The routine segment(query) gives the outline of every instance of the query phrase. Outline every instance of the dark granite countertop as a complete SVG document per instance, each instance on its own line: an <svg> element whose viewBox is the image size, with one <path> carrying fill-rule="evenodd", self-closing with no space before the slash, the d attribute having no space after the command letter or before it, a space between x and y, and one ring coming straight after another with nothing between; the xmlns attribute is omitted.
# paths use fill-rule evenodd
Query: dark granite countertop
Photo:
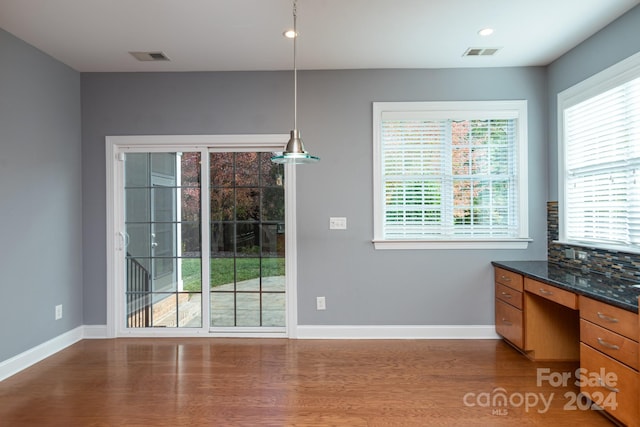
<svg viewBox="0 0 640 427"><path fill-rule="evenodd" d="M493 261L492 265L518 273L530 278L595 299L626 310L638 313L638 298L640 294L640 288L634 287L637 283L622 279L610 278L598 273L583 273L578 270L560 266L546 261Z"/></svg>

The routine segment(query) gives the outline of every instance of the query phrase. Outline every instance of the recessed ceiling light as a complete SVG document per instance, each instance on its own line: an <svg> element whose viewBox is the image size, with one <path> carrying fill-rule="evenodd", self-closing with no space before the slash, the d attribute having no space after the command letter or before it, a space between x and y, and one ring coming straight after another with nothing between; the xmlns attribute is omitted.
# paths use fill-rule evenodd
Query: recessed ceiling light
<svg viewBox="0 0 640 427"><path fill-rule="evenodd" d="M287 38L292 39L296 37L296 32L293 30L291 29L286 31L282 34Z"/></svg>
<svg viewBox="0 0 640 427"><path fill-rule="evenodd" d="M492 28L484 28L478 31L478 33L479 35L484 36L488 36L494 33L494 29Z"/></svg>

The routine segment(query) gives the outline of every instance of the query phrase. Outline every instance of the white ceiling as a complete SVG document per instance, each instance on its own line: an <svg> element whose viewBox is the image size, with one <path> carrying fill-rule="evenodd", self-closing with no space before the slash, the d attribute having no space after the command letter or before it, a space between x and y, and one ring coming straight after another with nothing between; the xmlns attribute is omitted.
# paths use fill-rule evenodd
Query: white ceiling
<svg viewBox="0 0 640 427"><path fill-rule="evenodd" d="M528 66L548 64L638 4L640 0L298 0L298 69L422 68ZM292 42L282 36L283 31L292 27L292 0L0 0L0 27L81 72L151 71L279 70L292 68ZM170 58L169 62L139 62L130 55L129 51L162 51ZM500 47L500 51L493 57L461 57L468 47ZM492 27L496 32L487 38L476 34L482 27Z"/></svg>

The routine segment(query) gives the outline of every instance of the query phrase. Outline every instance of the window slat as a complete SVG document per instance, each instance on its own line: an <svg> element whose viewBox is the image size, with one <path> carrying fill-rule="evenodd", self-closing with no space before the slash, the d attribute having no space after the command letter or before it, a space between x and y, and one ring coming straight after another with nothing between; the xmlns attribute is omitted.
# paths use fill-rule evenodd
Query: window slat
<svg viewBox="0 0 640 427"><path fill-rule="evenodd" d="M599 244L609 244L630 246L640 248L640 183L638 179L640 168L640 78L636 78L570 107L564 109L565 179L566 238L571 241Z"/></svg>
<svg viewBox="0 0 640 427"><path fill-rule="evenodd" d="M520 230L518 218L517 169L516 136L517 118L504 119L462 120L441 119L437 120L421 119L414 112L409 119L401 119L401 114L394 114L392 118L382 119L381 130L381 147L384 208L383 226L384 238L389 239L519 237Z"/></svg>

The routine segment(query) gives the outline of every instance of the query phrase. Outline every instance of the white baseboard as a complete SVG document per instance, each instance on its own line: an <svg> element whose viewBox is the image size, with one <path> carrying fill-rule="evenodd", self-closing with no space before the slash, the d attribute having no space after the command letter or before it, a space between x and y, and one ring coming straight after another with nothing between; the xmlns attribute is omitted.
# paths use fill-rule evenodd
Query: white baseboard
<svg viewBox="0 0 640 427"><path fill-rule="evenodd" d="M65 333L0 363L0 381L5 379L50 356L79 341L83 338L83 327L81 326Z"/></svg>
<svg viewBox="0 0 640 427"><path fill-rule="evenodd" d="M95 339L106 338L106 325L84 325L76 328L4 361L0 362L0 381L1 381L47 358L71 345L83 339Z"/></svg>
<svg viewBox="0 0 640 427"><path fill-rule="evenodd" d="M495 331L495 325L384 325L380 326L370 325L297 325L291 338L308 339L502 339ZM158 330L138 332L129 336L144 337L171 336L172 337L189 336L224 337L228 336L265 337L270 337L274 336L286 338L286 335L260 332L256 334L238 334L238 328L230 328L229 332L220 331L201 334L176 334L175 331ZM84 325L83 339L104 339L109 338L106 325Z"/></svg>
<svg viewBox="0 0 640 427"><path fill-rule="evenodd" d="M108 338L107 331L107 325L84 325L83 336L84 339L104 339Z"/></svg>
<svg viewBox="0 0 640 427"><path fill-rule="evenodd" d="M367 325L361 326L333 325L297 325L297 338L302 339L501 339L496 333L494 325L387 325L377 326Z"/></svg>

